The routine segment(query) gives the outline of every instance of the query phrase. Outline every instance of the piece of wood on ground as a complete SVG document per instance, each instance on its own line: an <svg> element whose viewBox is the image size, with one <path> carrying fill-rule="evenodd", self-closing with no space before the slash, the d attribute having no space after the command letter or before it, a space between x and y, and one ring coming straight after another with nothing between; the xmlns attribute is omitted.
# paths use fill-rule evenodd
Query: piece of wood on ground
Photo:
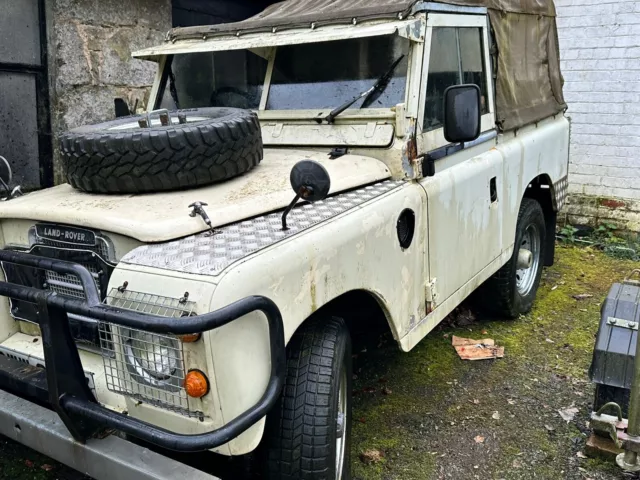
<svg viewBox="0 0 640 480"><path fill-rule="evenodd" d="M477 340L454 336L452 338L452 344L461 359L466 360L477 360L503 358L504 354L504 347L496 346L493 339L487 339Z"/></svg>
<svg viewBox="0 0 640 480"><path fill-rule="evenodd" d="M495 344L494 340L489 338L485 339L477 340L461 337L454 336L452 338L452 344L454 347L459 346L472 345L476 345L481 344L487 346L494 346Z"/></svg>
<svg viewBox="0 0 640 480"><path fill-rule="evenodd" d="M599 436L592 433L586 443L585 451L588 456L602 458L608 460L615 460L615 458L618 454L623 452L623 450L617 447L611 439Z"/></svg>

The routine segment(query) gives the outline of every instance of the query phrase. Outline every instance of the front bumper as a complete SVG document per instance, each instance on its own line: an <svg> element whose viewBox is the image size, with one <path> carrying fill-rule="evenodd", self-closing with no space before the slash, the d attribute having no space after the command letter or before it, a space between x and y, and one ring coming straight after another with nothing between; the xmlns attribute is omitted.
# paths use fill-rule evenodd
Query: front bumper
<svg viewBox="0 0 640 480"><path fill-rule="evenodd" d="M114 429L161 447L182 452L191 452L207 450L223 445L239 435L265 416L277 400L283 385L285 366L285 352L283 322L277 306L268 298L257 296L247 297L213 312L197 316L182 318L159 317L102 304L94 281L89 271L80 265L71 262L59 261L18 252L0 251L0 262L48 270L63 274L72 274L80 278L85 294L84 300L62 297L52 292L0 281L0 295L36 304L38 319L42 335L46 371L36 375L30 368L21 373L19 369L0 366L0 390L4 390L41 403L45 400L59 416L75 440L83 443L109 429ZM223 426L210 432L192 435L178 434L103 407L97 402L86 381L76 346L72 338L66 314L82 315L99 321L159 334L176 335L199 333L221 327L253 311L260 311L267 317L271 352L270 378L264 394L256 404Z"/></svg>
<svg viewBox="0 0 640 480"><path fill-rule="evenodd" d="M182 478L192 480L220 480L212 476L157 453L113 435L103 439L93 439L82 445L78 444L70 434L58 415L52 411L4 391L0 391L0 434L28 446L53 459L98 480L170 480Z"/></svg>

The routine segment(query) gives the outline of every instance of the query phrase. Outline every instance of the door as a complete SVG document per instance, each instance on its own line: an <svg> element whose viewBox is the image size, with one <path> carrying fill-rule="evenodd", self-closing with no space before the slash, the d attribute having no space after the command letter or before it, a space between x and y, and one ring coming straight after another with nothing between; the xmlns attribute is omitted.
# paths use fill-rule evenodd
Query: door
<svg viewBox="0 0 640 480"><path fill-rule="evenodd" d="M0 74L0 156L4 156L10 163L14 174L13 185L20 185L27 190L53 185L53 175L46 64L46 41L44 11L44 0L0 0ZM0 196L5 194L0 188Z"/></svg>
<svg viewBox="0 0 640 480"><path fill-rule="evenodd" d="M486 15L462 15L430 14L427 21L427 35L418 127L420 133L417 137L419 154L425 155L430 163L421 182L427 193L428 239L427 261L429 266L430 281L437 296L432 307L437 307L457 292L459 302L469 293L475 279L481 277L491 263L499 257L502 249L501 236L500 188L503 181L501 156L489 151L495 144L493 96ZM444 115L444 91L448 86L473 83L481 88L482 133L478 140L465 144L450 144L445 140L442 127Z"/></svg>

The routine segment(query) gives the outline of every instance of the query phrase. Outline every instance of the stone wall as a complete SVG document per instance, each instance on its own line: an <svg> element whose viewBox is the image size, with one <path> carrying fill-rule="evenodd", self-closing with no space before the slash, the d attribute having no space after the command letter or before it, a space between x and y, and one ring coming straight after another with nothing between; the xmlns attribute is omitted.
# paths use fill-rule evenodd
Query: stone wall
<svg viewBox="0 0 640 480"><path fill-rule="evenodd" d="M54 137L73 127L114 119L114 97L123 97L132 107L138 99L138 106L144 106L155 75L156 63L131 59L131 51L161 43L166 33L171 27L171 0L47 0L49 71L52 129ZM56 141L54 139L54 174L56 183L63 181Z"/></svg>
<svg viewBox="0 0 640 480"><path fill-rule="evenodd" d="M565 79L564 94L569 107L568 114L572 120L569 189L569 197L564 217L569 223L597 225L608 221L628 230L640 231L640 0L556 0L562 73Z"/></svg>

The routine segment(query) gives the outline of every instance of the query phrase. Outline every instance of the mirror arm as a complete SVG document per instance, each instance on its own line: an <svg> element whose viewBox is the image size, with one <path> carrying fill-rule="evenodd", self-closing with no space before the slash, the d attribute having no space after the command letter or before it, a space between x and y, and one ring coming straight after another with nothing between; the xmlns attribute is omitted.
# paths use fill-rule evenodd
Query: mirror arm
<svg viewBox="0 0 640 480"><path fill-rule="evenodd" d="M282 217L282 231L285 231L289 229L287 225L286 218L287 216L301 197L301 194L302 188L301 191L296 194L296 195L292 201L287 207L284 211Z"/></svg>

